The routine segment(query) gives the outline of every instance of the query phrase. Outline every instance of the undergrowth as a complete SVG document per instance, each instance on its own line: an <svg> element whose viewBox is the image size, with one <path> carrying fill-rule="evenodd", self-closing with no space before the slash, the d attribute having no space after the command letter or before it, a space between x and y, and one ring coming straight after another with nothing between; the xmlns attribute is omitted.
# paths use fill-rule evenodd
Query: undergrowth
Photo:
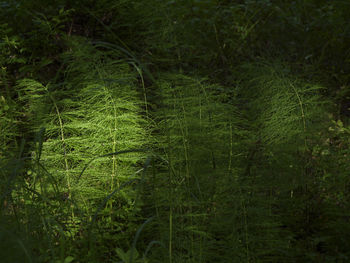
<svg viewBox="0 0 350 263"><path fill-rule="evenodd" d="M45 1L0 1L0 32L0 254L2 262L53 262L57 263L100 262L128 263L137 262L181 263L188 262L349 262L349 135L349 65L348 28L349 5L343 1L295 1L289 4L279 1L243 1L236 3L225 1L99 1L57 1L49 7Z"/></svg>

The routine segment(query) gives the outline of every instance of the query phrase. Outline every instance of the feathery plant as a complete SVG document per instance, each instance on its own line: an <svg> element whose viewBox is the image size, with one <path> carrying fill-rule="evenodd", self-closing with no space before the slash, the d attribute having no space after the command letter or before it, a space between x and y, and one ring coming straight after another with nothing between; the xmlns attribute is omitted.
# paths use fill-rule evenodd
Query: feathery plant
<svg viewBox="0 0 350 263"><path fill-rule="evenodd" d="M245 137L244 132L238 131L237 126L244 127L244 122L233 105L223 102L229 98L222 92L223 86L207 84L205 80L200 80L179 74L162 74L159 79L158 86L159 95L162 99L162 104L156 115L160 132L157 138L159 147L165 161L160 164L157 175L153 183L158 188L163 190L153 192L154 205L161 222L159 230L162 242L168 245L167 262L207 262L208 256L209 241L213 238L208 228L211 215L207 213L215 213L213 209L215 196L220 187L234 180L233 174L236 169L236 158L239 154L237 138Z"/></svg>
<svg viewBox="0 0 350 263"><path fill-rule="evenodd" d="M319 85L311 84L302 81L293 76L288 68L277 62L271 64L265 63L258 63L246 64L242 66L242 75L247 81L242 93L245 98L252 98L248 103L250 110L251 117L254 118L259 134L259 139L264 144L274 146L302 142L307 149L307 134L320 127L320 121L325 118L324 102L321 98L320 93L323 88Z"/></svg>
<svg viewBox="0 0 350 263"><path fill-rule="evenodd" d="M69 63L67 78L67 88L76 90L75 101L69 102L74 105L73 110L67 111L67 122L65 126L69 135L65 140L70 156L67 156L72 164L70 168L72 173L82 170L82 165L86 163L87 158L112 152L144 147L146 135L145 122L141 116L141 101L135 83L135 77L127 64L117 60L118 54L101 53L89 46L78 45L77 50L68 55ZM77 198L87 204L97 204L110 192L105 189L112 191L136 172L137 162L143 161L141 154L132 154L113 156L109 158L96 160L84 173L79 181L73 187ZM119 196L109 199L105 215L113 230L120 231L127 225L131 228L135 210L133 204L135 193L124 189ZM93 213L94 206L84 204L87 214ZM56 152L49 145L47 149L50 152ZM109 58L113 54L117 59ZM56 143L52 141L53 148ZM62 100L63 106L66 101ZM77 131L77 136L73 133Z"/></svg>
<svg viewBox="0 0 350 263"><path fill-rule="evenodd" d="M63 200L64 208L58 221L62 224L62 231L73 238L84 231L86 223L94 216L100 230L107 227L109 231L115 232L126 231L128 235L103 237L104 241L113 239L121 248L127 248L128 236L132 235L138 219L136 202L136 192L129 188L125 188L113 196L108 198L105 208L95 214L99 206L108 195L127 181L136 177L142 169L143 158L144 154L132 152L121 155L113 155L97 159L81 173L84 167L92 158L114 152L144 148L147 143L147 124L142 115L142 107L144 103L136 85L136 76L128 64L118 59L118 54L104 53L87 44L78 43L70 52L65 55L67 66L65 82L43 85L33 80L27 79L20 81L18 87L27 110L32 130L38 132L41 127L46 128L41 154L41 164L45 169L39 180L31 179L32 190L48 198Z"/></svg>
<svg viewBox="0 0 350 263"><path fill-rule="evenodd" d="M248 228L250 260L264 260L276 262L283 260L292 260L298 253L292 247L298 245L299 239L303 239L311 218L312 203L306 198L310 193L311 186L317 180L310 170L310 152L315 142L311 139L322 130L323 123L326 119L325 101L321 96L322 87L310 84L293 75L287 67L280 63L250 63L242 66L240 73L242 80L238 92L243 108L252 124L253 147L247 159L247 168L245 174L247 178L249 187L246 193L248 204L247 210ZM305 207L301 206L299 202L305 202ZM259 218L259 223L255 220Z"/></svg>

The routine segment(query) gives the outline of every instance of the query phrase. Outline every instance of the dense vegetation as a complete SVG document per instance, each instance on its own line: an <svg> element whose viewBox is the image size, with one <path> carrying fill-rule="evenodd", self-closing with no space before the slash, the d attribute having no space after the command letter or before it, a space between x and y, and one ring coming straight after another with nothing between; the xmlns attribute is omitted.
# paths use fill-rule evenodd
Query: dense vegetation
<svg viewBox="0 0 350 263"><path fill-rule="evenodd" d="M0 3L0 261L6 263L21 262L116 262L128 263L145 262L173 263L194 262L350 262L350 1L300 0L293 1L271 0L136 0L81 0L77 1L63 0L48 1L8 0Z"/></svg>

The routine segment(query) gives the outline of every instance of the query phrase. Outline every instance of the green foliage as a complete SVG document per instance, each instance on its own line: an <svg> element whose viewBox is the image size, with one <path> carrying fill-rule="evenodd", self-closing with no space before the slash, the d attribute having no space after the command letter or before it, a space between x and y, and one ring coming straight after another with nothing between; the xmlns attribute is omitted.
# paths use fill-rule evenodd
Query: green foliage
<svg viewBox="0 0 350 263"><path fill-rule="evenodd" d="M226 184L234 181L232 173L237 173L240 156L239 148L241 144L236 141L245 138L245 132L240 129L245 126L245 122L232 104L223 103L228 97L222 92L223 87L216 85L209 85L207 81L176 74L166 74L161 76L158 85L163 104L161 108L156 114L160 131L158 136L160 151L164 157L164 162L158 167L159 171L151 183L156 186L151 195L159 218L159 229L161 240L164 244L168 244L168 258L174 262L193 262L210 261L208 251L215 234L211 232L210 225L211 217L210 213L218 191Z"/></svg>
<svg viewBox="0 0 350 263"><path fill-rule="evenodd" d="M66 200L61 207L63 213L61 219L65 225L65 232L73 237L78 235L79 231L84 231L83 221L88 221L96 212L92 205L96 206L106 198L108 194L118 188L125 182L139 174L133 174L142 168L138 165L144 161L142 155L137 153L130 153L98 159L84 171L80 178L78 177L84 167L90 159L96 156L119 151L144 148L147 142L145 139L147 134L144 121L141 115L142 111L139 96L135 86L135 78L127 64L112 60L108 54L104 55L90 47L78 46L82 49L86 48L86 53L73 51L69 54L68 71L64 89L64 93L54 85L45 86L33 80L28 79L20 80L17 88L20 95L20 100L24 106L27 122L27 130L33 133L38 132L41 127L46 126L46 131L41 152L42 157L40 161L44 164L45 170L34 164L34 172L28 172L29 188L36 193L47 198ZM108 223L108 228L112 231L125 231L125 227L133 230L133 223L137 218L135 212L136 192L126 189L109 199L105 209L99 212L99 218L100 232ZM35 163L39 160L38 152L32 151ZM125 243L123 238L111 237L114 241ZM57 213L56 209L51 207L53 214ZM75 64L79 60L82 66ZM66 97L68 89L70 97Z"/></svg>
<svg viewBox="0 0 350 263"><path fill-rule="evenodd" d="M324 106L325 103L320 96L323 88L317 85L306 83L292 76L290 70L283 65L275 63L276 64L248 64L242 67L242 74L248 82L241 90L242 94L245 98L249 96L252 99L247 103L248 113L253 120L259 133L258 138L264 144L275 146L278 145L284 147L291 144L298 146L304 142L307 148L307 137L314 131L320 129L322 122L326 117ZM245 88L248 84L249 88Z"/></svg>
<svg viewBox="0 0 350 263"><path fill-rule="evenodd" d="M313 0L281 1L258 0L240 1L213 0L173 1L148 0L76 1L56 0L49 5L44 1L7 0L0 4L0 63L0 257L5 262L188 262L349 262L349 252L349 136L349 6L348 1L317 1Z"/></svg>

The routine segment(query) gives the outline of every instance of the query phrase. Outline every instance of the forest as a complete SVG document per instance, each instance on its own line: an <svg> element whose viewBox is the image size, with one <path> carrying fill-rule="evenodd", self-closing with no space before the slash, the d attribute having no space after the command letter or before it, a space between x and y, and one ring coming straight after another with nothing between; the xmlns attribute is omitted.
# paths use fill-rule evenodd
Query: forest
<svg viewBox="0 0 350 263"><path fill-rule="evenodd" d="M155 0L0 0L0 263L219 263L350 262L350 0Z"/></svg>

